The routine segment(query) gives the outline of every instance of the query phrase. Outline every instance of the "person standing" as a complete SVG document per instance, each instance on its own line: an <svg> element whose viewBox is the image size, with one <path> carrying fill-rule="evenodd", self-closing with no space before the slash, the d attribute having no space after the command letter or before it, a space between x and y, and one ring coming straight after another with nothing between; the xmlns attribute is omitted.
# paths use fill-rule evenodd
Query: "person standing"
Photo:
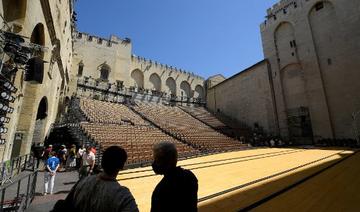
<svg viewBox="0 0 360 212"><path fill-rule="evenodd" d="M58 152L58 156L60 160L60 169L61 169L65 168L66 170L66 164L67 150L65 145L63 145L65 144L61 145L60 150Z"/></svg>
<svg viewBox="0 0 360 212"><path fill-rule="evenodd" d="M48 194L48 190L49 184L50 182L50 194L53 194L53 191L56 173L59 167L60 163L59 159L56 156L56 152L54 151L50 153L50 157L48 159L46 163L45 173L44 176L45 188L44 195L46 195Z"/></svg>
<svg viewBox="0 0 360 212"><path fill-rule="evenodd" d="M79 178L80 180L84 178L90 174L92 174L94 166L95 166L95 154L91 151L91 147L88 147L86 150L85 154L84 152L83 154L81 162L81 167L79 171Z"/></svg>
<svg viewBox="0 0 360 212"><path fill-rule="evenodd" d="M77 154L77 158L76 165L77 163L77 168L80 168L81 164L82 157L86 150L83 144L78 150Z"/></svg>
<svg viewBox="0 0 360 212"><path fill-rule="evenodd" d="M165 175L153 191L151 202L151 212L180 211L192 212L197 210L197 203L198 181L195 175L190 171L176 166L178 156L175 144L168 142L162 142L154 146L153 151L154 161L152 165L153 169L156 174Z"/></svg>
<svg viewBox="0 0 360 212"><path fill-rule="evenodd" d="M76 165L76 145L74 144L72 144L68 154L67 161L66 169L67 168L71 169L74 168Z"/></svg>
<svg viewBox="0 0 360 212"><path fill-rule="evenodd" d="M116 179L119 172L123 168L127 158L127 154L125 150L117 146L111 146L104 151L101 163L104 172L86 178L76 184L62 203L55 206L53 211L67 211L90 212L96 212L100 211L113 212L125 211L130 212L137 212L139 211L135 200L128 188L121 185Z"/></svg>
<svg viewBox="0 0 360 212"><path fill-rule="evenodd" d="M43 160L44 154L45 149L43 145L40 144L42 143L38 143L35 145L34 143L33 145L31 149L32 149L33 155L36 159L36 167L35 165L34 163L34 168L38 168L39 168L40 164L40 161Z"/></svg>
<svg viewBox="0 0 360 212"><path fill-rule="evenodd" d="M46 162L50 155L53 150L52 151L53 146L52 145L48 145L48 148L45 149L43 157L44 163L46 166Z"/></svg>

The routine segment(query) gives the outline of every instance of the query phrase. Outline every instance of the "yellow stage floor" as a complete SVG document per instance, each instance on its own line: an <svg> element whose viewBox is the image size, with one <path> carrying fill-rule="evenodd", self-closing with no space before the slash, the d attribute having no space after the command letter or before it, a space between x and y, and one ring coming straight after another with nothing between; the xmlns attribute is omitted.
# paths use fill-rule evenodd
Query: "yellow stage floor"
<svg viewBox="0 0 360 212"><path fill-rule="evenodd" d="M278 206L278 211L296 208L301 211L301 200L296 200L299 193L307 192L315 197L314 190L310 189L315 186L309 182L328 172L354 160L353 158L360 160L359 156L355 156L345 160L331 168L271 199L264 201L265 198L329 166L354 153L355 152L350 150L328 149L301 149L279 148L265 148L263 149L257 149L212 155L180 161L178 165L188 169L192 170L199 180L199 190L198 194L199 198L199 211L235 211L246 208L262 211L271 211L273 207ZM118 177L119 182L130 189L134 196L139 207L140 211L150 211L151 196L153 189L163 176L155 176L150 166L136 169L122 171ZM328 182L326 189L324 184L324 192L330 191L334 176L329 180L327 176L320 178ZM351 173L349 168L340 169L350 173L338 180L351 179ZM353 185L359 186L360 178L360 167L357 162L358 177L357 182ZM327 212L329 208L323 207L310 207L309 209L322 209ZM316 188L319 194L316 197L320 201L322 197L320 188ZM359 194L355 198L360 202ZM302 189L296 193L297 188ZM293 197L287 197L288 193ZM345 181L343 185L348 185ZM348 189L349 192L353 190ZM282 207L286 205L289 207Z"/></svg>

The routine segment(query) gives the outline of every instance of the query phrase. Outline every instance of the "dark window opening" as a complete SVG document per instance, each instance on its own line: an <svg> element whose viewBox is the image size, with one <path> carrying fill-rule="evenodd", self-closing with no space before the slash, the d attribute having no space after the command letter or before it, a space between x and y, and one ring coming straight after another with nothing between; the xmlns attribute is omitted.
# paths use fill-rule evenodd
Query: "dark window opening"
<svg viewBox="0 0 360 212"><path fill-rule="evenodd" d="M118 81L120 80L116 81L116 85L118 90L121 90L123 87L123 81Z"/></svg>
<svg viewBox="0 0 360 212"><path fill-rule="evenodd" d="M91 37L90 35L88 38L88 41L92 41L93 39L92 35Z"/></svg>
<svg viewBox="0 0 360 212"><path fill-rule="evenodd" d="M78 33L77 38L82 38L82 33Z"/></svg>
<svg viewBox="0 0 360 212"><path fill-rule="evenodd" d="M290 46L292 49L293 45L293 42L291 40L290 42Z"/></svg>
<svg viewBox="0 0 360 212"><path fill-rule="evenodd" d="M103 41L100 37L98 40L98 44L102 44Z"/></svg>
<svg viewBox="0 0 360 212"><path fill-rule="evenodd" d="M324 3L322 2L320 2L315 5L315 10L318 11L324 8Z"/></svg>
<svg viewBox="0 0 360 212"><path fill-rule="evenodd" d="M100 79L104 80L108 80L109 74L109 70L105 68L101 68L100 73Z"/></svg>
<svg viewBox="0 0 360 212"><path fill-rule="evenodd" d="M30 42L34 44L41 45L39 46L44 46L45 44L45 37L44 28L43 24L39 23L40 24L37 24L33 31L31 35ZM38 57L43 58L44 56L44 54L42 50L38 48L37 48L34 54L36 56L40 56Z"/></svg>
<svg viewBox="0 0 360 212"><path fill-rule="evenodd" d="M332 61L329 57L327 60L328 65L332 65Z"/></svg>
<svg viewBox="0 0 360 212"><path fill-rule="evenodd" d="M80 63L78 69L78 76L82 76L83 74L83 70L84 64L82 63Z"/></svg>
<svg viewBox="0 0 360 212"><path fill-rule="evenodd" d="M30 59L27 62L25 70L25 74L24 81L31 81L36 82L40 84L42 84L43 80L44 70L44 63L42 59L38 57L34 57Z"/></svg>
<svg viewBox="0 0 360 212"><path fill-rule="evenodd" d="M286 14L287 14L287 10L285 9L283 9L283 13Z"/></svg>
<svg viewBox="0 0 360 212"><path fill-rule="evenodd" d="M36 120L41 120L46 118L47 116L47 101L45 97L44 98L43 97L41 101L40 101L38 109L37 114Z"/></svg>
<svg viewBox="0 0 360 212"><path fill-rule="evenodd" d="M23 19L25 18L27 5L27 0L2 0L2 5L4 9L3 11L4 11L3 15L6 22L11 22L16 20Z"/></svg>

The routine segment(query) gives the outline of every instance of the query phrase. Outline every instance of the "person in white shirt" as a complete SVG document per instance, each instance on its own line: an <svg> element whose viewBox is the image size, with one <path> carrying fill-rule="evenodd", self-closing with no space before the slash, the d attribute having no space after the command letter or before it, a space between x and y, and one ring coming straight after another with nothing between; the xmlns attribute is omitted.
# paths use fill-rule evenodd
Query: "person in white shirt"
<svg viewBox="0 0 360 212"><path fill-rule="evenodd" d="M84 178L93 172L93 169L95 165L95 154L91 151L91 147L88 147L85 153L83 153L81 163L81 167L79 171L79 178L80 180Z"/></svg>
<svg viewBox="0 0 360 212"><path fill-rule="evenodd" d="M84 146L82 144L78 150L76 157L76 160L77 168L80 168L81 166L81 162L83 154L86 150Z"/></svg>

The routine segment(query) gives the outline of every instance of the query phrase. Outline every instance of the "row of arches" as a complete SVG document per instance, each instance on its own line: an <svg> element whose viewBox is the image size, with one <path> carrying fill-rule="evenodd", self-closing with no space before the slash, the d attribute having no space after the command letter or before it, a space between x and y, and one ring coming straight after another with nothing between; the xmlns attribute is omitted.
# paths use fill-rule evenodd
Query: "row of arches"
<svg viewBox="0 0 360 212"><path fill-rule="evenodd" d="M159 75L155 73L154 73L150 75L149 79L150 85L149 89L155 90L161 92L159 91L164 91L175 96L181 96L191 98L203 98L204 96L203 86L199 85L196 86L194 91L192 91L189 82L183 80L180 84L180 93L177 93L177 85L176 80L172 77L168 77L165 82L165 88L162 88L162 81ZM132 70L131 77L134 86L140 88L144 88L144 76L142 71L138 69Z"/></svg>

